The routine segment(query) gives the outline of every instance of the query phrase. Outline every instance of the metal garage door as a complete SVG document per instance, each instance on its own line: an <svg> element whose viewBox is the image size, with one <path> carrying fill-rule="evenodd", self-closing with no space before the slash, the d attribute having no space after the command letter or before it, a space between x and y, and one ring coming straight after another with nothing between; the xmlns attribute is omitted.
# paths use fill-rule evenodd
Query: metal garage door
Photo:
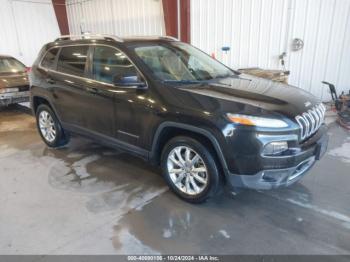
<svg viewBox="0 0 350 262"><path fill-rule="evenodd" d="M14 56L28 66L31 66L37 56L39 51L45 43L52 41L59 35L59 29L51 0L31 1L16 1L0 0L0 54L6 54Z"/></svg>
<svg viewBox="0 0 350 262"><path fill-rule="evenodd" d="M335 83L339 90L350 90L350 0L191 0L191 35L192 43L210 54L215 53L217 58L233 68L252 67L259 67L273 69L282 69L278 56L284 52L287 52L286 68L291 71L290 84L298 86L311 92L324 100L329 100L328 90L320 82L324 80ZM292 51L292 41L295 37L301 39L304 43L304 47L298 51ZM230 46L232 50L226 53L220 49L224 46Z"/></svg>
<svg viewBox="0 0 350 262"><path fill-rule="evenodd" d="M132 35L164 35L164 23L162 5L161 0L89 0L85 1L77 0L67 0L67 10L69 23L69 27L71 34L79 34L82 32L113 34L121 36Z"/></svg>

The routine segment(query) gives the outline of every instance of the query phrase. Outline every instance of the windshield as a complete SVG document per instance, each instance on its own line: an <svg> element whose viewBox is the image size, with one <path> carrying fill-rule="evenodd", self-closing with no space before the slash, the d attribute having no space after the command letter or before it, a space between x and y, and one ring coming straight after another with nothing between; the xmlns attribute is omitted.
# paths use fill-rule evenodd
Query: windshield
<svg viewBox="0 0 350 262"><path fill-rule="evenodd" d="M25 66L14 58L9 58L5 57L7 58L0 58L0 73L11 73L24 72L25 70Z"/></svg>
<svg viewBox="0 0 350 262"><path fill-rule="evenodd" d="M173 43L156 44L134 48L136 53L147 66L151 69L155 76L164 81L203 81L217 78L228 77L234 75L232 71L211 57L190 45L178 42L171 42Z"/></svg>

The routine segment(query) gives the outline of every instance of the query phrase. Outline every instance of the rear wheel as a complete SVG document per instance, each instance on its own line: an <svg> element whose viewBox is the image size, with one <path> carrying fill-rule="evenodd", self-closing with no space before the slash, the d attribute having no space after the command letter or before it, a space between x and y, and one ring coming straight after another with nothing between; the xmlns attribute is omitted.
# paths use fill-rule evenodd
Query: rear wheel
<svg viewBox="0 0 350 262"><path fill-rule="evenodd" d="M161 164L165 178L170 188L181 198L189 202L196 203L201 203L217 193L220 186L220 177L217 164L211 152L198 141L189 137L176 137L169 141L163 150Z"/></svg>
<svg viewBox="0 0 350 262"><path fill-rule="evenodd" d="M48 146L53 148L60 147L66 145L69 141L69 136L63 129L58 119L50 107L45 104L41 104L38 108L36 112L37 127L41 136L43 140Z"/></svg>

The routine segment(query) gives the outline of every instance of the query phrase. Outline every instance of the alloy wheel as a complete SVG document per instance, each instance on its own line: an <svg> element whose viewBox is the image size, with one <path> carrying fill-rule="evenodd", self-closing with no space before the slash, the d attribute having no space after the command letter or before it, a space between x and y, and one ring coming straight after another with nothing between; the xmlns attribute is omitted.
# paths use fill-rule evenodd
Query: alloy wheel
<svg viewBox="0 0 350 262"><path fill-rule="evenodd" d="M51 143L55 140L56 136L56 131L54 121L52 117L47 111L44 110L40 112L39 117L39 123L40 131L45 140Z"/></svg>
<svg viewBox="0 0 350 262"><path fill-rule="evenodd" d="M169 175L171 180L178 189L184 193L190 195L197 195L203 192L207 186L208 182L208 173L207 168L203 160L197 152L187 146L178 146L173 149L169 154L167 160L167 167Z"/></svg>

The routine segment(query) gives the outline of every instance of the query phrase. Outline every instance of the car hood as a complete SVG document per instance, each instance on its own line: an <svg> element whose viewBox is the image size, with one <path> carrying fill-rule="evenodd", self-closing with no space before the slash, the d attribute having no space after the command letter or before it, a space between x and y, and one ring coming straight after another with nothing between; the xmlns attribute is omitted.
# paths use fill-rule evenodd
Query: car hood
<svg viewBox="0 0 350 262"><path fill-rule="evenodd" d="M321 102L315 96L299 88L285 84L255 77L248 75L242 74L232 78L221 79L215 82L198 85L189 85L177 88L177 94L179 99L183 101L186 106L190 105L199 110L213 112L223 112L261 114L265 112L275 112L285 115L289 117L293 117L306 111ZM192 101L188 101L188 97L189 93Z"/></svg>
<svg viewBox="0 0 350 262"><path fill-rule="evenodd" d="M26 73L0 73L0 88L8 88L22 86L29 85L28 77Z"/></svg>

